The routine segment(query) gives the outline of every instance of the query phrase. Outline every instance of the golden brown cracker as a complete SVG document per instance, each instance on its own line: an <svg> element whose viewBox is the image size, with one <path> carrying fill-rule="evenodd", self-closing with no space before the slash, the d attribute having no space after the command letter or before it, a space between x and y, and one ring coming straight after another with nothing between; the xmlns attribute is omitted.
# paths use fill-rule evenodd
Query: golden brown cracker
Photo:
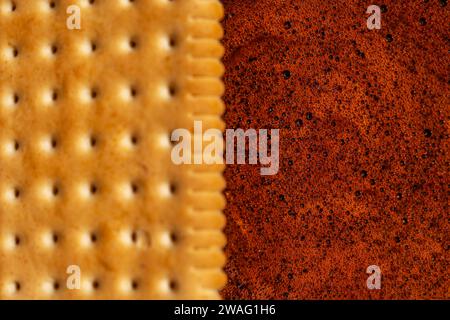
<svg viewBox="0 0 450 320"><path fill-rule="evenodd" d="M221 57L223 50L220 44L222 7L217 0L99 0L9 1L1 0L0 8L0 298L7 299L125 299L219 298L218 289L225 283L222 248L225 240L220 228L224 226L221 166L178 166L172 163L170 133L175 128L191 128L194 120L203 120L204 127L224 128L220 116L224 108L219 96L223 93ZM67 10L73 4L80 8L80 29L68 29L67 20L75 11ZM80 267L81 289L73 289L73 276Z"/></svg>

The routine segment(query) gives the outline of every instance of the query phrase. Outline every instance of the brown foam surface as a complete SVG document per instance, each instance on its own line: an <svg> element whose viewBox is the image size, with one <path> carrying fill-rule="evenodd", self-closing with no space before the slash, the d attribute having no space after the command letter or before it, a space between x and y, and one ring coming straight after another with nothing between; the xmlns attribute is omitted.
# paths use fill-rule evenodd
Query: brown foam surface
<svg viewBox="0 0 450 320"><path fill-rule="evenodd" d="M325 299L348 298L366 299L450 298L449 261L449 119L449 8L446 1L384 1L381 30L368 30L366 25L368 1L337 1L223 0L225 11L225 95L227 128L280 128L280 172L275 176L259 176L259 166L228 165L225 174L227 181L227 265L228 283L222 293L225 298ZM366 268L372 264L380 266L382 273L382 290L368 290Z"/></svg>

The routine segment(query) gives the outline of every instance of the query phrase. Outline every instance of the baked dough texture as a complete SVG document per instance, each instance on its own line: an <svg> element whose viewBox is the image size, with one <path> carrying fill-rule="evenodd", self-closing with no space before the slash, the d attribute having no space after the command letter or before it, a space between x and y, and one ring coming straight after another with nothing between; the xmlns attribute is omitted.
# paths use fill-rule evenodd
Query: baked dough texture
<svg viewBox="0 0 450 320"><path fill-rule="evenodd" d="M174 165L171 160L171 131L176 128L193 129L194 120L203 120L203 128L224 128L220 116L224 108L220 97L223 91L221 58L223 49L219 41L222 31L219 21L224 11L217 0L53 0L0 0L0 299L216 299L226 279L222 269L225 259L222 249L226 241L222 232L225 221L221 211L224 207L222 165ZM81 29L69 29L66 23L79 7Z"/></svg>

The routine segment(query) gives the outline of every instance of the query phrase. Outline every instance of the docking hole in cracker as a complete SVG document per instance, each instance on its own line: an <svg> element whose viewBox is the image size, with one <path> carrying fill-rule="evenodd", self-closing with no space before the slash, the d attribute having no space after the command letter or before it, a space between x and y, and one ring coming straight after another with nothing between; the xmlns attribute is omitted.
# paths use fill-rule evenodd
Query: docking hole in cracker
<svg viewBox="0 0 450 320"><path fill-rule="evenodd" d="M110 0L0 1L0 299L219 299L219 289L225 284L223 248L225 241L222 231L225 222L222 212L224 206L222 166L194 165L178 166L172 163L170 133L174 128L191 128L195 119L203 119L203 126L222 129L221 76L224 70L220 60L223 50L219 41L222 31L219 20L224 12L218 0L144 0L134 1Z"/></svg>

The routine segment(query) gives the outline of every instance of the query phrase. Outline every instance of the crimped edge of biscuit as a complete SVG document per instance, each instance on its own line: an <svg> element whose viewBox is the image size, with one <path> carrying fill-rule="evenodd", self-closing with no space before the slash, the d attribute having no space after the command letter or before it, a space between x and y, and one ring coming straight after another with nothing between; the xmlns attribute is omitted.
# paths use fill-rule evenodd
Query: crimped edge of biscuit
<svg viewBox="0 0 450 320"><path fill-rule="evenodd" d="M189 253L189 262L190 277L196 284L197 288L193 294L195 299L221 299L219 290L226 284L227 278L223 269L226 259L223 251L226 241L223 231L225 224L225 218L222 211L225 206L225 198L222 192L225 187L225 180L223 176L224 165L189 165L188 174L191 178L189 206L186 211L190 222L186 229L189 229L193 240L186 249ZM193 8L188 17L187 57L191 72L188 76L186 105L188 109L191 123L200 119L203 124L203 129L214 128L224 130L225 125L221 117L225 108L221 97L224 91L224 85L221 79L224 72L224 67L221 61L224 51L223 47L220 41L223 35L223 30L220 22L224 13L222 4L217 0L193 0Z"/></svg>

